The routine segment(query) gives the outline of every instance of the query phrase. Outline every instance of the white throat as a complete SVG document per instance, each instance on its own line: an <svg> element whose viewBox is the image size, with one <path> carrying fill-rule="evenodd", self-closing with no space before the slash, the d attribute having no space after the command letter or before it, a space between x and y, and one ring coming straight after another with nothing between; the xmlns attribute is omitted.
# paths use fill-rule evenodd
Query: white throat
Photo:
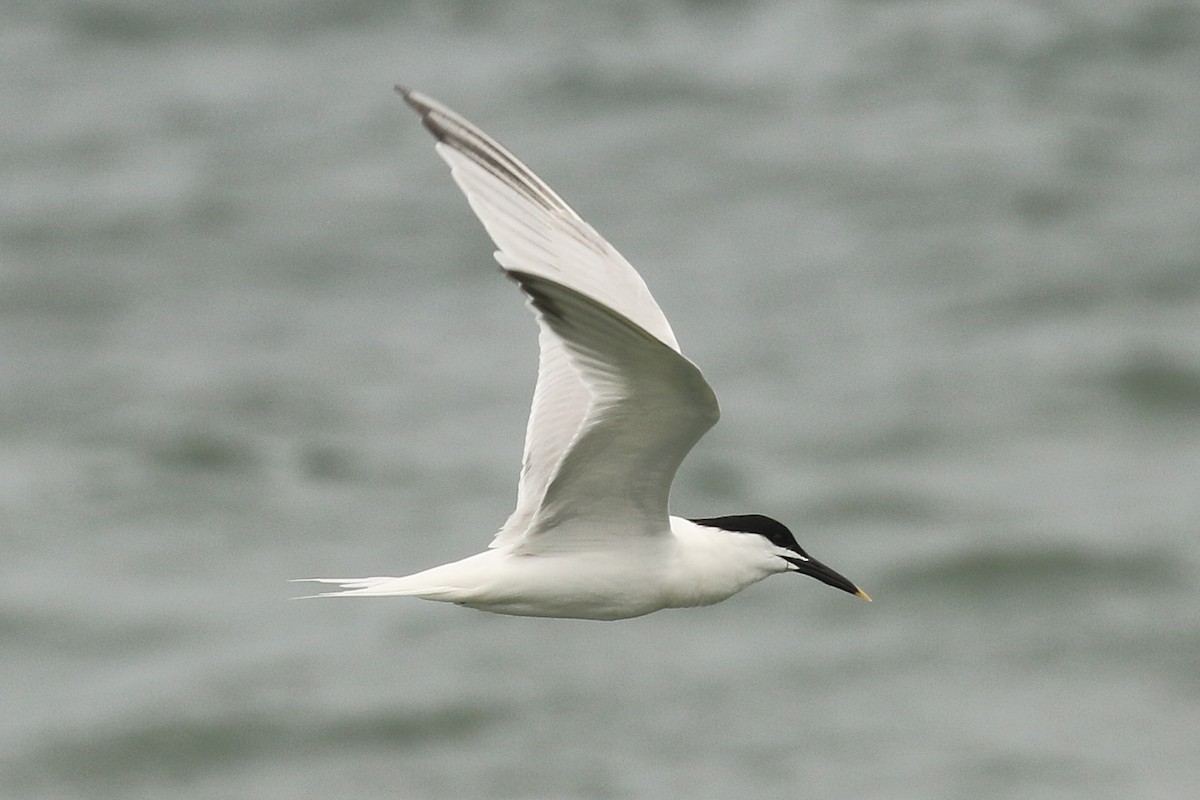
<svg viewBox="0 0 1200 800"><path fill-rule="evenodd" d="M671 516L670 525L676 544L667 580L671 593L670 607L686 607L716 603L771 575L787 571L788 565L777 553L777 548L760 535L749 533L738 533L696 524L687 519Z"/></svg>

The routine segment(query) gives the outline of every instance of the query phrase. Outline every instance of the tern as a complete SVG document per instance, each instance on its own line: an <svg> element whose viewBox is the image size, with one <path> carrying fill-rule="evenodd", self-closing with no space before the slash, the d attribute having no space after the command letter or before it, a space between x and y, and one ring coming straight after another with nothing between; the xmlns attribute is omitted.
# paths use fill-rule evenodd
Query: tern
<svg viewBox="0 0 1200 800"><path fill-rule="evenodd" d="M413 596L507 615L612 620L637 617L663 609L712 605L777 572L806 575L868 601L870 597L853 583L808 554L785 525L765 515L749 514L688 519L668 514L669 490L683 458L720 417L716 396L698 368L681 353L673 330L639 274L619 253L525 165L472 123L427 95L402 87L395 88L436 140L436 149L496 246L495 260L524 293L538 324L539 366L526 433L516 507L484 552L404 577L304 578L342 588L316 596Z"/></svg>

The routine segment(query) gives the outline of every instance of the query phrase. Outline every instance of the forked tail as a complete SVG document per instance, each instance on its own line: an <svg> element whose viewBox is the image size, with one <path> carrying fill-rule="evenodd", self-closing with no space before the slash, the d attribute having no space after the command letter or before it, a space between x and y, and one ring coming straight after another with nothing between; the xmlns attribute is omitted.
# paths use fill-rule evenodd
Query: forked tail
<svg viewBox="0 0 1200 800"><path fill-rule="evenodd" d="M369 577L365 578L316 578L294 579L290 582L311 582L336 585L342 591L329 591L300 597L295 599L307 599L321 597L360 596L416 596L428 599L446 599L441 596L454 590L448 587L415 586L407 578L387 577Z"/></svg>

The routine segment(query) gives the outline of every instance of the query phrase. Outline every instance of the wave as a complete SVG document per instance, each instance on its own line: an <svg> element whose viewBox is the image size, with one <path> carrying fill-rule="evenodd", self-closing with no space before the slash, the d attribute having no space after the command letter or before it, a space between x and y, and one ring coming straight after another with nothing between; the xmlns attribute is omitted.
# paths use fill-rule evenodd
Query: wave
<svg viewBox="0 0 1200 800"><path fill-rule="evenodd" d="M20 756L21 767L8 783L31 790L34 786L67 785L93 792L103 787L121 787L164 780L187 781L215 769L228 770L239 764L268 760L293 760L329 751L407 748L435 742L456 741L469 738L495 720L498 712L487 707L453 705L429 710L387 709L360 714L314 715L281 709L261 712L250 710L212 717L190 716L176 712L163 718L130 721L122 725L96 725L34 745Z"/></svg>

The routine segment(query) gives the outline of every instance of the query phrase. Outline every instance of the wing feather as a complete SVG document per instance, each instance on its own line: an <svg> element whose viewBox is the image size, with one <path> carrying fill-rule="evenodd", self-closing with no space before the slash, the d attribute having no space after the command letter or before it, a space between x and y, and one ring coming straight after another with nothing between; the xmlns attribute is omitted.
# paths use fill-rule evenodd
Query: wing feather
<svg viewBox="0 0 1200 800"><path fill-rule="evenodd" d="M583 544L592 549L599 542L587 535L590 530L605 538L618 530L632 535L661 533L667 528L669 490L682 459L719 418L719 406L712 390L697 366L629 319L581 292L530 273L509 271L530 300L545 335L556 337L589 394L587 411L553 473L520 545L523 552L540 552ZM557 532L568 520L580 541L565 542Z"/></svg>
<svg viewBox="0 0 1200 800"><path fill-rule="evenodd" d="M634 268L532 171L481 130L455 112L424 94L396 87L437 141L436 149L498 249L494 257L522 285L539 315L539 368L526 435L516 507L492 543L493 547L522 541L537 518L543 527L552 516L542 508L573 483L583 487L588 471L578 469L594 448L617 441L637 445L621 435L596 438L598 408L607 408L610 422L628 419L625 413L614 410L611 392L621 385L616 339L626 341L625 352L639 355L639 369L652 362L673 363L671 374L690 375L681 363L700 375L682 356L668 321ZM656 466L667 482L633 501L637 507L664 507L674 467ZM608 330L604 357L588 349L575 325L584 325L593 334ZM537 307L540 302L559 304L570 311L564 319ZM703 383L704 392L694 388L686 400L708 403L712 393ZM709 412L715 421L715 399ZM636 339L642 347L628 347ZM613 339L614 329L623 333Z"/></svg>
<svg viewBox="0 0 1200 800"><path fill-rule="evenodd" d="M457 113L424 94L397 87L404 100L419 113L423 124L438 141L437 152L450 165L453 176L499 249L497 256L503 266L538 274L585 293L622 314L678 351L678 345L670 326L639 274L617 251L529 169L493 139Z"/></svg>

